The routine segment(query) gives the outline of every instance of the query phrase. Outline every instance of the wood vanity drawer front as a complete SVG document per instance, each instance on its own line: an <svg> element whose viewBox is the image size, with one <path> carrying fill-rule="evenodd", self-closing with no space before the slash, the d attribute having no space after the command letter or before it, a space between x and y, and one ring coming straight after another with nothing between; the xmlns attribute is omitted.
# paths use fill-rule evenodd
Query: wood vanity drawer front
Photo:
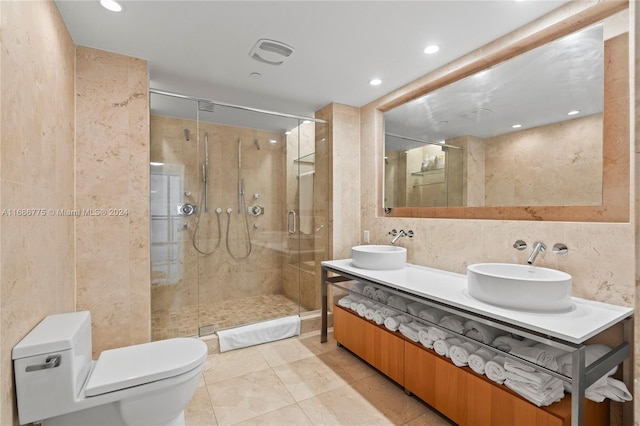
<svg viewBox="0 0 640 426"><path fill-rule="evenodd" d="M404 353L405 345L403 339L341 307L334 306L333 320L334 324L334 339L400 385L404 384Z"/></svg>

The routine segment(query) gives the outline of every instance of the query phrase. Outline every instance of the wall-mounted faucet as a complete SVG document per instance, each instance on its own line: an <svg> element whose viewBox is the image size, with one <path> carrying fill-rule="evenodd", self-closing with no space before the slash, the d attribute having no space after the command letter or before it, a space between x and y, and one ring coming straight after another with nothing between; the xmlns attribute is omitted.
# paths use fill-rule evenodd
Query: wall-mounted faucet
<svg viewBox="0 0 640 426"><path fill-rule="evenodd" d="M406 232L403 230L398 231L394 229L388 233L394 237L391 242L392 246L393 245L401 238L407 236L411 239L414 235L414 231L410 230Z"/></svg>
<svg viewBox="0 0 640 426"><path fill-rule="evenodd" d="M546 245L542 242L538 241L533 244L533 251L527 260L527 263L531 265L535 260L538 255L538 254L543 253L546 249Z"/></svg>

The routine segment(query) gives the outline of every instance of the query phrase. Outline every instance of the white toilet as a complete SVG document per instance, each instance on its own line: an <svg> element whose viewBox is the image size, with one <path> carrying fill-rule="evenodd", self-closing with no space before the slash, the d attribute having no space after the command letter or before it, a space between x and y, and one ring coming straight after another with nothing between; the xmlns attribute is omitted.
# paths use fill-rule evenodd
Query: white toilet
<svg viewBox="0 0 640 426"><path fill-rule="evenodd" d="M97 361L92 361L91 320L89 311L48 316L18 343L13 349L14 366L19 419L20 423L41 422L44 426L59 425L102 425L106 426L125 425L184 425L184 409L195 393L207 355L207 345L196 338L177 338L131 346L102 352Z"/></svg>

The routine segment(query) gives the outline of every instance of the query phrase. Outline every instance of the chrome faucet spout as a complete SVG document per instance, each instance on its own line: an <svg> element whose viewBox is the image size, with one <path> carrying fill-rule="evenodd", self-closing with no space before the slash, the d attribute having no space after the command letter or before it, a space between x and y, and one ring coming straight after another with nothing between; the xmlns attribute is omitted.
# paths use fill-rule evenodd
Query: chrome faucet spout
<svg viewBox="0 0 640 426"><path fill-rule="evenodd" d="M395 244L400 238L405 236L407 235L404 230L400 230L394 237L391 242L392 245L396 245Z"/></svg>
<svg viewBox="0 0 640 426"><path fill-rule="evenodd" d="M546 250L546 245L542 242L538 241L534 243L533 247L533 251L527 260L527 264L532 265L538 255Z"/></svg>

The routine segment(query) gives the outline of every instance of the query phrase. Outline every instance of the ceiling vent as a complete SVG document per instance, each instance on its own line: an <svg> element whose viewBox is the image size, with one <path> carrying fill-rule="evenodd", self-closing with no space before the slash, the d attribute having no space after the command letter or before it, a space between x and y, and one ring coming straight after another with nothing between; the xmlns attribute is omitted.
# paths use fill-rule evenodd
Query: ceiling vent
<svg viewBox="0 0 640 426"><path fill-rule="evenodd" d="M249 54L254 60L271 65L281 65L295 53L293 48L283 43L277 41L266 39L260 39L252 48Z"/></svg>

